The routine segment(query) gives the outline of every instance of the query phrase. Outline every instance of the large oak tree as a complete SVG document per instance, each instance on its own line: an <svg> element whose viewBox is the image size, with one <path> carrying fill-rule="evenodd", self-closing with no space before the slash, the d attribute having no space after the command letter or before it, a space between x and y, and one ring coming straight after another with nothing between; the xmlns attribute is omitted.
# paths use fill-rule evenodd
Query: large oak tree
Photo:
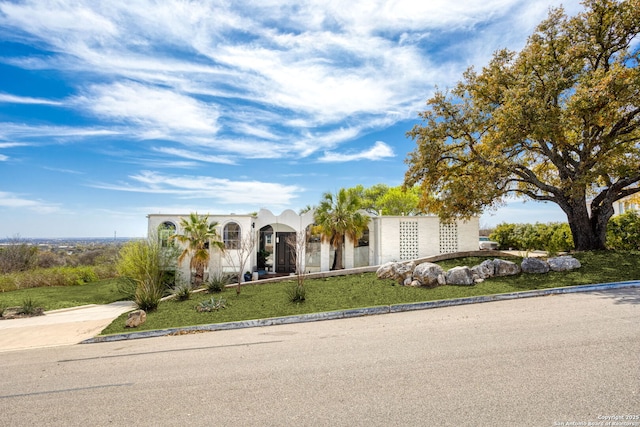
<svg viewBox="0 0 640 427"><path fill-rule="evenodd" d="M417 148L408 156L405 186L420 184L422 191L420 207L424 210L438 213L445 219L457 216L468 217L500 205L510 195L555 203L566 213L577 250L605 249L606 228L615 201L640 191L640 75L639 62L640 0L585 0L584 12L574 17L567 17L562 9L552 9L519 53L503 50L496 52L487 66L479 73L469 68L461 81L450 91L438 91L427 103L429 108L420 114L424 122L407 133L417 142Z"/></svg>

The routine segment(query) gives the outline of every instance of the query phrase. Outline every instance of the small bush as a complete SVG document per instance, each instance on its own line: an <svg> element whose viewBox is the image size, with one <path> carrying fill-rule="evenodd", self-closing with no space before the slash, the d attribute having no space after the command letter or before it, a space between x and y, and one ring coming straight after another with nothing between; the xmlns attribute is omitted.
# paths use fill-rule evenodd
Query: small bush
<svg viewBox="0 0 640 427"><path fill-rule="evenodd" d="M0 292L4 292L11 291L18 289L18 287L16 281L15 274L2 274L4 275L0 275Z"/></svg>
<svg viewBox="0 0 640 427"><path fill-rule="evenodd" d="M500 223L490 235L490 238L498 243L500 249L511 249L524 251L539 250L544 250L552 254L556 254L563 251L571 251L574 247L572 234L568 223L554 223L518 224Z"/></svg>
<svg viewBox="0 0 640 427"><path fill-rule="evenodd" d="M148 312L156 309L167 288L163 280L165 272L169 270L174 260L173 253L167 253L161 248L157 239L151 239L129 242L120 249L117 267L119 274L128 281L135 284L135 291L133 300L138 308ZM122 290L130 293L133 286L125 283Z"/></svg>
<svg viewBox="0 0 640 427"><path fill-rule="evenodd" d="M10 240L9 244L0 248L0 273L7 273L25 271L36 265L38 253L38 248L30 245L24 242L17 237Z"/></svg>
<svg viewBox="0 0 640 427"><path fill-rule="evenodd" d="M304 302L306 298L306 288L302 285L297 283L290 288L289 287L288 293L289 301L296 303Z"/></svg>
<svg viewBox="0 0 640 427"><path fill-rule="evenodd" d="M184 301L189 300L193 291L191 284L187 283L180 283L173 289L172 294L176 300L180 301Z"/></svg>
<svg viewBox="0 0 640 427"><path fill-rule="evenodd" d="M211 274L210 273L209 281L205 282L204 286L208 293L219 293L225 290L226 285L229 284L230 280L229 276L221 272L216 272Z"/></svg>
<svg viewBox="0 0 640 427"><path fill-rule="evenodd" d="M42 314L43 310L42 307L38 307L36 302L31 298L28 297L23 300L21 308L21 313L27 315L31 315Z"/></svg>
<svg viewBox="0 0 640 427"><path fill-rule="evenodd" d="M620 215L611 218L608 224L607 233L607 247L611 249L620 250L640 250L640 215L634 211L628 211Z"/></svg>
<svg viewBox="0 0 640 427"><path fill-rule="evenodd" d="M210 300L206 300L199 303L196 307L196 311L201 312L209 312L216 311L226 308L226 300L219 298L217 301L214 296Z"/></svg>
<svg viewBox="0 0 640 427"><path fill-rule="evenodd" d="M164 294L164 288L159 286L155 283L151 282L142 282L137 285L135 293L134 302L138 308L148 312L156 310Z"/></svg>

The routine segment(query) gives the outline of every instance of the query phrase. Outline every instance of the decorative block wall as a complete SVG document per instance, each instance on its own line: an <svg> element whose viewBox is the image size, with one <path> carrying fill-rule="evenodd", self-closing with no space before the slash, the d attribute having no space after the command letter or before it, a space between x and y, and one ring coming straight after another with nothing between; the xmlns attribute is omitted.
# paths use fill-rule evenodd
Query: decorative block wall
<svg viewBox="0 0 640 427"><path fill-rule="evenodd" d="M459 251L458 238L458 227L457 223L440 223L439 228L439 239L440 253L451 253Z"/></svg>
<svg viewBox="0 0 640 427"><path fill-rule="evenodd" d="M399 241L400 245L400 260L409 260L419 258L418 221L400 221L399 226L399 231L400 237Z"/></svg>

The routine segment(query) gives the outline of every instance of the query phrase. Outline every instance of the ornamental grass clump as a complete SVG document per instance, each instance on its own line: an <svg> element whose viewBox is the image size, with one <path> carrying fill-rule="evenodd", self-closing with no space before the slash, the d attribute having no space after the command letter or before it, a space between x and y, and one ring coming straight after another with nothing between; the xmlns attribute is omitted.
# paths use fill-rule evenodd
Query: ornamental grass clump
<svg viewBox="0 0 640 427"><path fill-rule="evenodd" d="M146 240L129 242L120 250L117 268L119 273L128 284L123 287L133 290L133 299L138 308L148 312L156 309L167 289L164 279L166 271L170 270L175 263L175 251L164 251L157 239L152 237Z"/></svg>
<svg viewBox="0 0 640 427"><path fill-rule="evenodd" d="M289 301L295 303L300 303L306 301L306 289L303 284L295 283L290 289L289 287L288 293Z"/></svg>
<svg viewBox="0 0 640 427"><path fill-rule="evenodd" d="M226 285L230 283L230 277L222 272L215 272L210 275L209 279L204 286L208 293L219 293L225 290Z"/></svg>
<svg viewBox="0 0 640 427"><path fill-rule="evenodd" d="M36 302L32 298L28 297L23 300L21 307L20 313L29 316L42 314L44 310L42 307L38 307Z"/></svg>
<svg viewBox="0 0 640 427"><path fill-rule="evenodd" d="M188 283L180 283L173 289L172 294L177 301L184 301L189 300L193 291L193 287Z"/></svg>

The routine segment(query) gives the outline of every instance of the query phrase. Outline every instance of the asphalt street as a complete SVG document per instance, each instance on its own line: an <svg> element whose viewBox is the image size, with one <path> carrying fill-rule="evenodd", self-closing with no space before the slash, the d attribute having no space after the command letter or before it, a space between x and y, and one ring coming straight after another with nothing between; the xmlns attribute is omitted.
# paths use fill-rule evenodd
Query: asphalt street
<svg viewBox="0 0 640 427"><path fill-rule="evenodd" d="M508 426L615 425L610 422L628 422L620 425L640 426L640 395L640 288L502 301L376 316L105 343L0 352L0 425L98 425L373 426Z"/></svg>

